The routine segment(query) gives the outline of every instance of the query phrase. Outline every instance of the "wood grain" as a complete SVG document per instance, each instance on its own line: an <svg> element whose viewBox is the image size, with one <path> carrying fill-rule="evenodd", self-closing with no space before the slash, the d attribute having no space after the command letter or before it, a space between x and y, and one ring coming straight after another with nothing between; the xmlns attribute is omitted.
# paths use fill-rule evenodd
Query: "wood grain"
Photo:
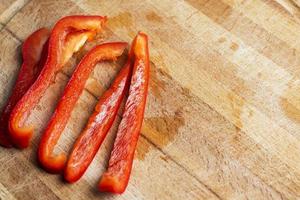
<svg viewBox="0 0 300 200"><path fill-rule="evenodd" d="M21 8L29 2L29 0L9 0L1 2L0 7L0 23L6 24Z"/></svg>
<svg viewBox="0 0 300 200"><path fill-rule="evenodd" d="M300 87L299 52L300 40L298 34L300 30L297 1L287 0L221 0L149 0L145 1L97 0L65 0L61 1L47 0L40 1L36 0L27 1L16 0L9 3L0 3L0 22L3 26L0 35L0 107L3 106L8 96L20 65L20 45L29 34L40 27L51 27L62 16L73 14L97 14L109 16L107 31L95 41L87 45L66 64L27 121L36 124L35 136L31 147L24 151L0 149L0 199L253 199L296 199L300 198L300 119L300 97L298 93ZM84 54L93 46L104 41L114 41L118 40L130 42L138 30L144 30L150 37L151 71L150 86L145 118L136 154L131 180L125 193L120 196L97 193L96 185L106 166L120 116L116 121L108 137L88 170L79 182L71 185L63 182L59 176L49 175L36 166L36 150L40 136L74 68ZM125 56L117 62L98 64L89 79L55 151L63 151L68 152L77 136L83 128L98 99L111 82L124 62Z"/></svg>

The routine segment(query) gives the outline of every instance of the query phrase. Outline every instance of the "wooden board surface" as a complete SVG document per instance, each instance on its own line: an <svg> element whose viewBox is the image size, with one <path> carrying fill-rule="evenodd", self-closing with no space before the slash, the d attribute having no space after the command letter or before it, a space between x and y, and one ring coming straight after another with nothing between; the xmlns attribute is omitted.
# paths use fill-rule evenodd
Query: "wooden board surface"
<svg viewBox="0 0 300 200"><path fill-rule="evenodd" d="M118 118L96 157L81 180L75 184L64 183L60 176L47 174L36 165L36 151L40 136L72 71L83 55L93 46L103 41L99 39L85 46L82 52L76 54L58 75L27 121L37 125L31 147L23 151L0 148L0 199L44 200L67 199L122 199L126 200L157 199L163 200L202 199L300 199L300 37L299 2L290 0L149 0L143 1L101 0L0 0L0 107L3 107L9 95L21 63L20 47L25 38L35 30L41 27L51 27L62 16L73 14L90 14L107 15L109 19L104 41L131 41L139 29L150 36L151 70L151 80L145 117L139 141L129 186L123 195L111 195L97 192L96 185L107 164L117 126L121 118ZM119 62L98 64L89 79L56 150L68 152L72 144L84 126L98 99L111 82L124 62L122 58Z"/></svg>

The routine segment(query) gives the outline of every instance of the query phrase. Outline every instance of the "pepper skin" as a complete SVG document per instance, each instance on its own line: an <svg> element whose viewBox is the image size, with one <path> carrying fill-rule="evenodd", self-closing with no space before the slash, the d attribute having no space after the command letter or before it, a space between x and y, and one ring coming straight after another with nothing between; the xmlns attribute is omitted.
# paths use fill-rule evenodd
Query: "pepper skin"
<svg viewBox="0 0 300 200"><path fill-rule="evenodd" d="M11 95L8 100L8 101L1 114L0 121L0 145L4 147L13 147L9 137L8 123L10 114L14 107L34 82L38 76L41 70L45 63L47 56L48 43L47 42L50 34L49 30L45 28L41 28L30 35L25 41L22 47L23 63L21 67L14 87Z"/></svg>
<svg viewBox="0 0 300 200"><path fill-rule="evenodd" d="M128 89L129 84L130 80L131 66L130 58L128 60L117 76L115 80L109 89L103 94L95 108L94 112L91 116L86 126L75 143L72 151L69 157L64 174L65 181L72 183L80 179L92 161L111 127L115 118L125 93Z"/></svg>
<svg viewBox="0 0 300 200"><path fill-rule="evenodd" d="M109 162L108 170L103 175L98 186L99 190L104 192L123 193L127 186L131 172L135 149L136 147L143 119L147 94L149 78L149 62L148 39L146 34L139 32L133 43L134 64L133 69L129 93L128 99L127 99L124 112L118 130L114 145Z"/></svg>
<svg viewBox="0 0 300 200"><path fill-rule="evenodd" d="M60 70L65 63L71 56L75 52L79 50L86 40L91 40L94 35L102 29L106 21L106 17L98 16L69 16L63 18L57 22L52 31L50 36L47 60L38 78L26 93L16 105L11 114L9 124L10 137L15 145L20 148L25 148L28 146L33 133L34 125L29 125L25 126L24 123L30 112L36 105L45 92L49 85L54 81L56 73Z"/></svg>
<svg viewBox="0 0 300 200"><path fill-rule="evenodd" d="M66 156L62 153L58 155L53 155L53 150L59 138L67 123L73 109L84 88L87 79L97 63L101 61L108 60L114 60L122 54L128 43L118 42L113 43L108 43L99 45L95 47L89 52L85 55L76 68L66 87L53 115L48 124L43 135L39 146L38 155L39 161L43 168L47 171L51 173L57 173L61 172L64 168L66 163Z"/></svg>

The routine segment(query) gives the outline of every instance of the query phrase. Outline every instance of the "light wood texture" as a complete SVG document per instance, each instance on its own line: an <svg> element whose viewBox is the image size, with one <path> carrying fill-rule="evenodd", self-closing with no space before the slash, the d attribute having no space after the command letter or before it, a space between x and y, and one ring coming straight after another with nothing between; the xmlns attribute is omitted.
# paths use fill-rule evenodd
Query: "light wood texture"
<svg viewBox="0 0 300 200"><path fill-rule="evenodd" d="M29 2L29 0L2 0L0 6L0 23L6 24L21 8Z"/></svg>
<svg viewBox="0 0 300 200"><path fill-rule="evenodd" d="M0 148L0 199L131 199L165 199L300 199L300 193L300 58L300 26L298 1L294 0L175 0L149 0L143 1L101 0L27 0L0 1L0 107L3 107L12 87L21 63L20 47L25 38L36 29L44 26L51 27L62 16L73 14L96 14L109 16L108 26L103 39L99 39L85 46L81 52L76 54L59 74L27 121L37 125L31 147L23 151ZM81 180L75 184L64 183L60 176L48 174L39 168L36 162L36 151L40 136L74 68L84 54L93 46L104 41L114 41L118 40L130 42L139 30L146 32L150 39L151 69L150 86L145 117L137 150L129 186L123 195L111 195L97 192L96 185L107 164L120 116L116 121L111 131L93 162ZM55 151L69 151L74 141L84 126L98 99L111 82L124 62L125 56L115 63L102 63L97 65L89 80Z"/></svg>

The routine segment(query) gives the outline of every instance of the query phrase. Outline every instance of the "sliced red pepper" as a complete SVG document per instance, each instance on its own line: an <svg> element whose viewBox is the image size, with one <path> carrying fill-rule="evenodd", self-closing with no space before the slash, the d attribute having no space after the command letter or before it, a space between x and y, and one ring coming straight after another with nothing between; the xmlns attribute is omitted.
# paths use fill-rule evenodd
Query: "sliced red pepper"
<svg viewBox="0 0 300 200"><path fill-rule="evenodd" d="M95 47L89 52L83 58L76 68L66 87L54 113L43 134L41 140L39 147L38 154L39 161L43 168L47 171L51 173L57 173L63 170L65 164L66 158L65 154L53 155L53 150L59 138L67 123L73 109L78 99L84 88L87 79L97 63L104 60L114 60L123 53L124 50L128 43L118 42L108 43L99 45Z"/></svg>
<svg viewBox="0 0 300 200"><path fill-rule="evenodd" d="M95 156L113 123L123 98L128 88L130 80L131 63L129 58L125 66L121 70L114 81L110 88L103 94L95 108L94 112L91 116L86 126L75 143L66 166L64 177L69 182L74 182L78 180L84 173Z"/></svg>
<svg viewBox="0 0 300 200"><path fill-rule="evenodd" d="M146 33L138 33L133 44L133 54L135 58L128 99L127 99L124 112L118 130L114 145L109 162L109 165L107 170L102 177L99 184L99 190L115 193L123 193L127 186L131 171L135 150L140 132L143 119L147 94L149 78L149 62L148 39Z"/></svg>
<svg viewBox="0 0 300 200"><path fill-rule="evenodd" d="M14 107L34 82L38 76L41 70L45 63L47 56L48 43L47 42L50 34L49 30L45 28L41 28L30 35L25 41L22 48L23 63L21 67L14 87L11 95L8 100L8 101L1 114L0 121L0 145L11 148L12 144L9 137L8 130L8 123L10 114Z"/></svg>
<svg viewBox="0 0 300 200"><path fill-rule="evenodd" d="M106 17L98 16L69 16L64 18L63 18L57 22L52 31L50 36L48 54L47 60L39 76L35 82L16 105L11 114L9 124L10 137L15 145L20 148L24 148L28 146L33 133L33 125L24 126L24 123L30 112L35 106L43 95L48 87L54 79L56 74L75 51L76 53L84 43L102 29L103 26L106 21Z"/></svg>

